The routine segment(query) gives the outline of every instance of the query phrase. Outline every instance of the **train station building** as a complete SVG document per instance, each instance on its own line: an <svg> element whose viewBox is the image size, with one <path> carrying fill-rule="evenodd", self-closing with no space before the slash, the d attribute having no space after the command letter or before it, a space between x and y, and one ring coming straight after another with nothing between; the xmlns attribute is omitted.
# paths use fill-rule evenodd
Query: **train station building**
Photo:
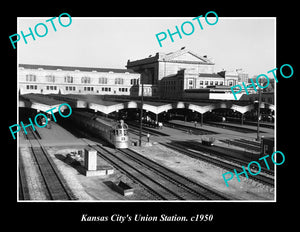
<svg viewBox="0 0 300 232"><path fill-rule="evenodd" d="M153 56L133 61L129 60L127 62L126 69L102 68L78 67L22 64L19 64L18 78L19 90L20 94L34 93L45 94L83 94L140 96L142 92L142 87L140 83L140 78L143 82L143 90L144 96L166 99L209 99L234 100L230 87L241 83L247 79L247 75L240 70L215 72L215 63L205 55L200 55L183 47L179 50L165 54L166 53L157 53ZM245 93L241 92L238 97L238 99Z"/></svg>
<svg viewBox="0 0 300 232"><path fill-rule="evenodd" d="M231 92L230 87L238 84L248 76L240 70L230 72L224 71L216 73L215 70L215 63L205 55L202 56L184 47L177 51L165 54L166 53L158 53L154 56L150 55L149 57L133 61L128 60L126 67L140 73L144 84L144 92L146 96L159 96L166 99L177 98L181 99L186 98L217 99L234 100Z"/></svg>
<svg viewBox="0 0 300 232"><path fill-rule="evenodd" d="M132 70L128 69L98 68L61 66L41 65L19 64L19 74L18 72L19 79L18 81L20 94L34 93L45 94L78 94L121 95L131 95L131 87L139 83L140 74L136 73Z"/></svg>

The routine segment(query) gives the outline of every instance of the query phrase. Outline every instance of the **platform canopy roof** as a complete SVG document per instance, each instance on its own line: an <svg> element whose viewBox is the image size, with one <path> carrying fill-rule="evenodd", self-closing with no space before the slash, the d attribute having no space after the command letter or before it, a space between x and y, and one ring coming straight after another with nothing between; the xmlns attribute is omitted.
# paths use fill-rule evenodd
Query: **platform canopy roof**
<svg viewBox="0 0 300 232"><path fill-rule="evenodd" d="M55 113L58 109L58 106L63 103L68 103L73 108L84 108L91 109L95 111L99 111L105 114L107 114L124 109L133 108L141 108L141 100L135 100L126 99L117 100L119 99L109 100L103 99L103 96L97 95L57 95L53 94L49 95L35 94L27 94L19 97L19 107L27 107L35 109L39 111L46 111L54 107L56 107ZM145 110L157 114L173 109L188 109L202 114L215 109L225 108L237 111L243 114L248 111L254 109L254 105L246 102L223 101L221 102L197 102L181 101L177 102L157 101L144 101L143 108ZM262 108L268 108L275 111L274 105L262 102L260 106Z"/></svg>
<svg viewBox="0 0 300 232"><path fill-rule="evenodd" d="M25 107L35 109L38 111L42 111L45 112L50 109L54 108L56 108L52 110L55 114L58 110L60 105L64 103L65 102L52 98L46 97L42 95L32 94L26 94L28 95L23 95L19 96L19 107ZM62 109L66 108L66 106L63 106Z"/></svg>

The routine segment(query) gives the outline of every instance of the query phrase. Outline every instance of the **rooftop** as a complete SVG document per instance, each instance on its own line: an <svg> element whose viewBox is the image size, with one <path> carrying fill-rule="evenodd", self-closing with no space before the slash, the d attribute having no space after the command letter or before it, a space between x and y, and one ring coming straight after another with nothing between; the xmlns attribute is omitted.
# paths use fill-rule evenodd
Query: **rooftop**
<svg viewBox="0 0 300 232"><path fill-rule="evenodd" d="M103 68L85 67L65 66L47 65L26 64L19 64L20 69L21 68L30 69L34 69L53 70L57 70L59 69L65 71L73 71L77 70L86 72L90 72L94 71L99 72L111 72L109 71L116 73L127 73L125 72L132 73L136 73L131 69L125 69L107 68Z"/></svg>
<svg viewBox="0 0 300 232"><path fill-rule="evenodd" d="M217 73L199 73L199 77L209 77L220 78L224 78L224 77Z"/></svg>
<svg viewBox="0 0 300 232"><path fill-rule="evenodd" d="M203 56L199 55L194 52L189 50L184 47L179 50L165 54L166 53L157 52L154 56L150 55L149 57L137 60L130 61L129 59L127 62L127 67L130 67L143 64L147 64L156 62L160 61L167 62L190 63L199 64L214 65L214 64L211 60L206 57L208 56ZM186 60L187 57L184 57L184 55L189 55L188 57L192 60Z"/></svg>

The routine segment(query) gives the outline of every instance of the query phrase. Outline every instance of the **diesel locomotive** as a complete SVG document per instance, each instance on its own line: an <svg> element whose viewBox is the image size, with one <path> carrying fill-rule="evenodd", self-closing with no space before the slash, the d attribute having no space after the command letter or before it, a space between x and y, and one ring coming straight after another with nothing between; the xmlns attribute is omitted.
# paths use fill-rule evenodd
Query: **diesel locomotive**
<svg viewBox="0 0 300 232"><path fill-rule="evenodd" d="M123 148L128 148L129 141L128 132L128 126L122 119L118 122L111 119L105 118L98 115L87 112L82 112L74 111L69 119L77 126L89 132L95 136L99 137L104 140L111 144L116 148L125 149Z"/></svg>

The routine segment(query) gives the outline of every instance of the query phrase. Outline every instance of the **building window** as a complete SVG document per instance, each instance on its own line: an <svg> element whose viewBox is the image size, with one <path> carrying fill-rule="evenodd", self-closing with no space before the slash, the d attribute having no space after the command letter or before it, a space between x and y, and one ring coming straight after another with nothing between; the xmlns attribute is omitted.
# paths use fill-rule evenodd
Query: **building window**
<svg viewBox="0 0 300 232"><path fill-rule="evenodd" d="M127 88L119 88L119 92L127 92Z"/></svg>
<svg viewBox="0 0 300 232"><path fill-rule="evenodd" d="M115 84L117 84L122 85L124 81L123 78L116 78L115 80Z"/></svg>
<svg viewBox="0 0 300 232"><path fill-rule="evenodd" d="M46 75L46 80L47 82L51 82L54 83L55 81L55 76L53 75Z"/></svg>
<svg viewBox="0 0 300 232"><path fill-rule="evenodd" d="M81 79L81 83L86 83L90 84L91 80L90 77L82 77Z"/></svg>
<svg viewBox="0 0 300 232"><path fill-rule="evenodd" d="M27 89L32 89L33 91L33 89L37 90L37 85L27 85Z"/></svg>
<svg viewBox="0 0 300 232"><path fill-rule="evenodd" d="M75 87L73 86L67 86L65 87L66 91L74 91L75 89ZM56 86L55 87L56 89Z"/></svg>
<svg viewBox="0 0 300 232"><path fill-rule="evenodd" d="M111 90L110 86L109 88L107 87L102 87L102 91L105 92L110 92ZM91 87L92 89L93 92L93 87Z"/></svg>
<svg viewBox="0 0 300 232"><path fill-rule="evenodd" d="M140 79L131 79L130 82L131 85L138 85L138 80Z"/></svg>
<svg viewBox="0 0 300 232"><path fill-rule="evenodd" d="M102 87L102 91L106 92L110 92L111 90L110 86L109 88L107 87ZM93 92L93 87L91 87L92 89Z"/></svg>
<svg viewBox="0 0 300 232"><path fill-rule="evenodd" d="M218 85L218 81L215 81L215 85Z"/></svg>
<svg viewBox="0 0 300 232"><path fill-rule="evenodd" d="M223 85L223 81L220 81L220 85Z"/></svg>
<svg viewBox="0 0 300 232"><path fill-rule="evenodd" d="M99 84L107 84L107 78L105 77L100 77L99 80Z"/></svg>
<svg viewBox="0 0 300 232"><path fill-rule="evenodd" d="M203 85L204 82L202 81L200 81L200 85Z"/></svg>
<svg viewBox="0 0 300 232"><path fill-rule="evenodd" d="M73 77L71 76L65 76L64 78L64 82L67 83L73 83Z"/></svg>
<svg viewBox="0 0 300 232"><path fill-rule="evenodd" d="M188 89L192 89L194 86L193 85L194 83L192 79L189 79L188 82Z"/></svg>
<svg viewBox="0 0 300 232"><path fill-rule="evenodd" d="M210 85L213 85L213 81L210 81Z"/></svg>
<svg viewBox="0 0 300 232"><path fill-rule="evenodd" d="M26 81L31 82L35 82L36 80L36 75L31 74L27 74L26 77Z"/></svg>
<svg viewBox="0 0 300 232"><path fill-rule="evenodd" d="M208 85L208 81L205 81L205 85Z"/></svg>

